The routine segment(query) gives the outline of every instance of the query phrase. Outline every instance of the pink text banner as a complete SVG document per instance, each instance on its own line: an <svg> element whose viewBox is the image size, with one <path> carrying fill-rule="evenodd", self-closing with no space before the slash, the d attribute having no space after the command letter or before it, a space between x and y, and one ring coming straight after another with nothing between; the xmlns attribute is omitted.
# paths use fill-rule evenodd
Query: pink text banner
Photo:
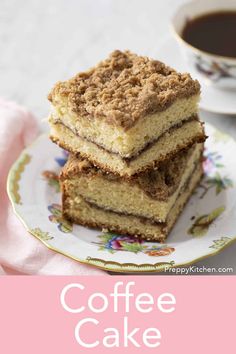
<svg viewBox="0 0 236 354"><path fill-rule="evenodd" d="M7 354L22 353L26 354L51 353L61 354L90 353L112 354L153 353L157 354L186 353L197 354L201 353L228 354L235 353L235 328L234 321L236 313L236 276L196 276L192 277L158 276L62 277L1 276L0 281L0 353Z"/></svg>

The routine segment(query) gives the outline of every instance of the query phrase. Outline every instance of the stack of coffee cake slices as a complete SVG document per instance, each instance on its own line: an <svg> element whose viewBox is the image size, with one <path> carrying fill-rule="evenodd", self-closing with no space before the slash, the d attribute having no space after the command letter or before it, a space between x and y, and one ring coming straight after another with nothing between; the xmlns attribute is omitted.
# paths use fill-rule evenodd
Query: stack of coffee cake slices
<svg viewBox="0 0 236 354"><path fill-rule="evenodd" d="M164 241L202 176L202 155L205 138L204 128L198 117L198 104L200 93L199 83L191 78L189 74L182 74L156 60L152 60L129 52L114 51L109 57L87 72L80 73L68 81L57 83L49 95L53 107L49 120L51 129L50 136L52 140L71 154L61 173L60 178L62 189L62 204L64 217L76 223L90 227L109 230L118 233L141 237L147 240Z"/></svg>

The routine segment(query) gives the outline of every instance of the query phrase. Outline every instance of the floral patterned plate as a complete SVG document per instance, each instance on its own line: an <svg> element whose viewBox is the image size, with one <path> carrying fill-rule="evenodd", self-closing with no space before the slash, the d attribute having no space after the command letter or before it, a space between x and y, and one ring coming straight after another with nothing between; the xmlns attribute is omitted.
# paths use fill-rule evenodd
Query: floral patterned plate
<svg viewBox="0 0 236 354"><path fill-rule="evenodd" d="M170 267L188 265L201 259L217 253L236 239L236 158L236 142L230 137L222 133L211 126L207 125L205 130L209 136L206 143L204 167L205 176L188 203L168 238L166 244L135 240L125 235L119 235L89 229L78 225L74 225L63 219L61 212L61 201L60 190L57 176L67 157L67 153L51 142L45 134L39 137L31 146L24 150L11 169L8 179L8 193L16 213L22 221L29 232L40 240L49 248L80 262L89 264L107 270L121 272L158 272Z"/></svg>

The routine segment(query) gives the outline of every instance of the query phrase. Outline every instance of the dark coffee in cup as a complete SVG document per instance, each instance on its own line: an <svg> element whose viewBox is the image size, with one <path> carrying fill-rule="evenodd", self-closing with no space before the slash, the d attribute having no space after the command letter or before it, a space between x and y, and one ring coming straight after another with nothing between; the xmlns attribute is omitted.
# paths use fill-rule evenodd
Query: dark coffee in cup
<svg viewBox="0 0 236 354"><path fill-rule="evenodd" d="M193 46L203 51L213 54L227 57L236 58L236 11L223 11L206 14L195 18L187 22L182 32L182 38L187 42Z"/></svg>
<svg viewBox="0 0 236 354"><path fill-rule="evenodd" d="M236 89L236 0L193 0L179 7L172 19L171 25L173 33L179 44L181 52L191 71L197 73L204 80L207 85L212 85L217 88L226 89Z"/></svg>

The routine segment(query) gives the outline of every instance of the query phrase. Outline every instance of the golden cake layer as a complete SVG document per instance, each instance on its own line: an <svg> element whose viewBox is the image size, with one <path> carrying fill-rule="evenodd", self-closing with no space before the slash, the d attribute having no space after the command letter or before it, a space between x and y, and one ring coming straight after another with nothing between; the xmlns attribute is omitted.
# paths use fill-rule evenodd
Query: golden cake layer
<svg viewBox="0 0 236 354"><path fill-rule="evenodd" d="M82 158L71 155L68 161L62 170L60 178L69 194L74 196L74 201L81 197L86 201L93 205L101 208L119 213L146 218L156 222L165 222L171 209L175 203L182 190L197 166L202 156L203 144L197 144L189 150L178 155L173 160L162 163L158 169L149 171L130 178L122 178L113 174L106 173L92 165L89 161Z"/></svg>
<svg viewBox="0 0 236 354"><path fill-rule="evenodd" d="M108 172L127 177L155 168L163 161L169 159L177 154L182 150L187 149L196 143L204 142L205 138L204 129L198 119L192 119L179 126L170 130L164 134L155 142L150 145L136 156L132 158L123 158L118 154L108 152L95 144L78 137L69 129L59 123L55 124L51 124L51 139L64 149L75 154L79 152L82 157L87 159L94 165Z"/></svg>
<svg viewBox="0 0 236 354"><path fill-rule="evenodd" d="M77 189L76 190L69 184L62 182L63 208L63 213L64 217L76 223L86 226L98 229L105 229L117 233L131 235L135 237L140 237L149 241L153 241L164 242L166 238L178 217L187 201L192 194L194 190L201 178L203 172L200 159L193 172L181 190L164 223L157 222L143 217L124 214L104 209L96 205L91 203L80 195Z"/></svg>

